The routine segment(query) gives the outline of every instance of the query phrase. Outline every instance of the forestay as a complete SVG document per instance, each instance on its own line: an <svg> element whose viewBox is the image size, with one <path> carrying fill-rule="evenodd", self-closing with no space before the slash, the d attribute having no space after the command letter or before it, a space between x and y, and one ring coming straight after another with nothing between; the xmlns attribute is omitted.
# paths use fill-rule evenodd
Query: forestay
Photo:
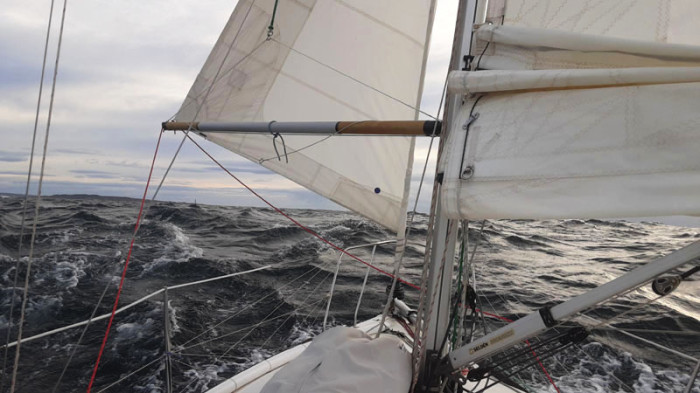
<svg viewBox="0 0 700 393"><path fill-rule="evenodd" d="M321 121L410 120L416 118L420 97L433 5L431 0L397 0L387 1L347 0L341 1L279 0L270 39L268 31L276 0L240 1L174 120L187 122L196 121ZM389 228L400 229L405 221L405 210L414 145L413 137L355 137L283 136L287 154L285 158L281 139L275 141L281 157L276 153L272 135L213 134L205 135L210 140L290 179L301 185Z"/></svg>
<svg viewBox="0 0 700 393"><path fill-rule="evenodd" d="M700 110L700 25L694 22L700 15L700 2L690 1L599 2L595 3L558 0L521 1L490 1L488 13L491 24L479 26L476 32L476 61L482 71L452 73L448 88L469 98L455 127L459 132L451 132L442 199L450 216L474 219L491 218L513 218L518 219L620 217L700 214ZM468 132L462 131L462 125L470 122L472 116Z"/></svg>

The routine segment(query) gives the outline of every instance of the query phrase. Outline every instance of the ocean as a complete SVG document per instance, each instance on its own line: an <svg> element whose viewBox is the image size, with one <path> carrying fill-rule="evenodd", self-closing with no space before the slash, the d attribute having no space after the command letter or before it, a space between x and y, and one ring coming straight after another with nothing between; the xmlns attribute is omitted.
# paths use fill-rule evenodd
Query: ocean
<svg viewBox="0 0 700 393"><path fill-rule="evenodd" d="M156 202L150 207L136 240L120 303L124 306L164 287L272 265L265 270L168 291L167 315L170 321L173 392L201 392L267 357L321 333L327 297L338 253L271 209ZM593 220L497 221L471 223L469 234L472 246L479 239L474 262L480 306L487 312L514 320L545 305L555 304L600 285L648 261L700 239L700 229L649 223ZM44 198L40 209L23 337L30 336L88 319L105 287L107 295L96 313L110 312L138 210L139 200L91 196L56 196ZM542 361L561 392L683 392L695 363L603 326L582 342ZM164 298L162 292L116 316L92 392L165 392ZM648 285L591 310L588 314L602 321L626 313L609 323L695 358L700 358L700 274L695 274L670 295L645 306L655 296ZM83 329L79 327L22 344L16 392L85 392L107 322L103 320L91 324L58 386L59 377ZM20 233L22 196L0 196L0 338L15 341L31 230L26 232L11 325L10 312ZM390 232L350 212L286 209L287 213L340 247L349 247L393 238ZM344 257L330 308L329 325L352 324L366 266ZM401 278L419 285L428 217L419 213L414 220ZM381 313L389 278L371 270L358 315L360 322ZM533 392L556 392L537 365L519 373L516 379ZM384 270L391 270L393 245L378 246L373 263ZM15 348L6 351L1 392L8 391ZM405 287L407 304L417 306L417 291ZM487 331L504 324L494 318L485 318ZM371 247L353 251L364 260L370 259ZM696 381L692 393L700 393L700 381Z"/></svg>

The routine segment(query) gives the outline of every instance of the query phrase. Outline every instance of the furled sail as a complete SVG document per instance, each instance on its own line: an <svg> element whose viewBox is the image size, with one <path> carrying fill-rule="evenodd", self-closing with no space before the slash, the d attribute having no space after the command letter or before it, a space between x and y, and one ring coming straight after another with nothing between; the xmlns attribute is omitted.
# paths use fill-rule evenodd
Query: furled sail
<svg viewBox="0 0 700 393"><path fill-rule="evenodd" d="M489 23L479 26L475 34L477 71L451 73L448 89L468 98L454 129L461 131L462 125L469 124L468 132L451 132L445 171L443 202L450 217L477 218L521 218L526 219L700 215L700 110L700 25L694 22L700 15L700 2L663 0L600 2L595 3L558 0L494 0L489 3Z"/></svg>
<svg viewBox="0 0 700 393"><path fill-rule="evenodd" d="M240 122L402 120L415 120L420 100L430 26L434 9L432 0L397 0L387 1L345 0L320 1L308 0L240 0L174 120L185 122L235 121ZM210 132L208 139L288 178L301 185L389 228L400 229L405 221L405 209L414 145L413 137L329 137L288 135L273 142L273 135L216 134Z"/></svg>

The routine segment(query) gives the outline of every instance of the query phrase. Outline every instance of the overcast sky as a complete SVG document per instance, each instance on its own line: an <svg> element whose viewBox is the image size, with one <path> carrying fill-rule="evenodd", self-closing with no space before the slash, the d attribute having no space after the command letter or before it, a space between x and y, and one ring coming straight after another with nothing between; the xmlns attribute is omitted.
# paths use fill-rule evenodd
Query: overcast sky
<svg viewBox="0 0 700 393"><path fill-rule="evenodd" d="M70 0L68 6L58 77L43 190L44 194L91 194L141 197L160 125L177 111L235 5L233 0L119 0ZM50 1L46 0L5 0L0 11L0 118L2 138L0 145L0 192L24 193ZM260 206L260 202L236 184L188 142L179 157L158 199L219 204ZM232 171L276 204L283 207L340 208L334 204L255 164L208 143L208 149ZM423 111L436 113L447 68L453 31L456 0L443 0L437 12L423 99ZM34 167L37 174L39 167L62 1L56 1L49 57ZM169 133L164 136L155 175L158 182L182 136ZM419 178L427 151L427 140L417 144L414 178ZM420 206L422 211L427 211L433 169L431 165L428 182ZM30 189L36 193L36 183Z"/></svg>

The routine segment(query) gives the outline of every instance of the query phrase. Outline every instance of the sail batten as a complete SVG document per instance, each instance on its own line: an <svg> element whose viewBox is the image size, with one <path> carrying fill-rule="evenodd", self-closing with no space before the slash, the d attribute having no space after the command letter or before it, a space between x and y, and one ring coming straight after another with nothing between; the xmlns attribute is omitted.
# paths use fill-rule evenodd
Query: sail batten
<svg viewBox="0 0 700 393"><path fill-rule="evenodd" d="M427 30L434 11L432 0L367 2L360 0L326 1L305 0L299 1L279 0L271 37L267 36L275 0L240 0L174 121L203 124L244 123L267 125L271 122L321 122L391 120L415 120L427 44ZM288 153L287 160L269 159L277 156L272 133L258 135L211 132L206 135L209 140L264 166L315 192L392 229L399 229L405 220L406 180L410 173L414 140L408 136L375 137L371 139L300 135L285 135L284 142Z"/></svg>

